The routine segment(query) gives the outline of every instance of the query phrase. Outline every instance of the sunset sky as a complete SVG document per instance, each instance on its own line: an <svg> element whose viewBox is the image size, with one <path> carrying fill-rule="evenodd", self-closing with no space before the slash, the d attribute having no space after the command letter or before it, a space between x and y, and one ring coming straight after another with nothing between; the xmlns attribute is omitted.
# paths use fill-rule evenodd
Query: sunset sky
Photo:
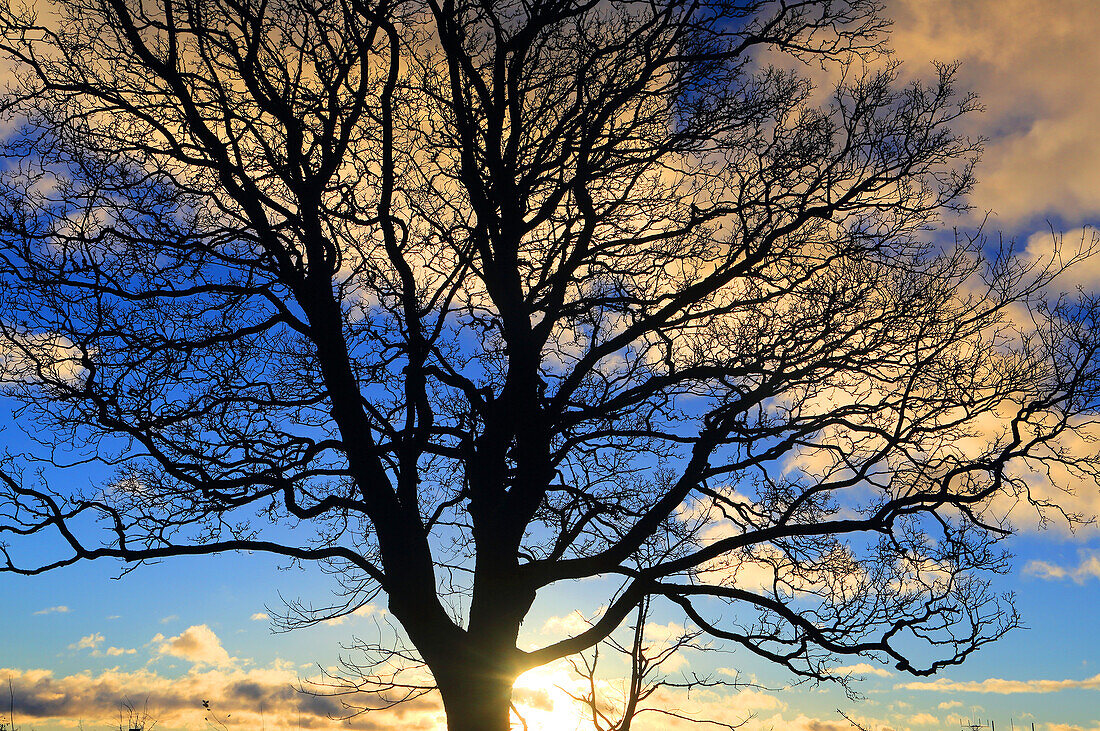
<svg viewBox="0 0 1100 731"><path fill-rule="evenodd" d="M352 617L285 634L273 634L271 618L287 599L324 604L331 595L332 579L314 571L290 568L266 556L172 559L117 579L121 565L91 562L29 579L0 574L0 686L10 680L20 708L14 720L20 729L111 728L119 699L128 698L160 719L157 729L204 728L204 699L230 728L261 728L268 728L442 729L444 715L433 696L341 723L328 720L341 709L338 700L305 696L288 689L336 664L343 644L388 633L384 600ZM790 676L742 653L687 653L678 668L752 685L739 690L717 690L667 698L668 705L730 723L747 718L746 731L838 731L851 728L838 709L870 729L958 729L963 722L992 719L1002 729L1034 723L1039 731L1100 731L1100 528L1088 527L1072 533L1057 522L1041 530L1022 511L1012 545L1014 569L995 584L999 591L1015 593L1025 626L959 666L921 680L882 666L851 665L862 700L851 700L832 685L791 685ZM960 87L977 92L986 111L962 121L961 132L988 138L970 215L945 224L971 231L987 217L986 235L1015 240L1019 249L1041 254L1058 235L1069 249L1092 238L1091 226L1100 225L1100 18L1095 0L887 0L887 13L894 21L891 44L907 78L927 76L933 60L961 62ZM563 664L522 676L515 698L533 730L585 728L564 691L576 683ZM597 610L583 582L541 598L523 630L528 642L545 644ZM1099 257L1075 269L1061 287L1100 290ZM1095 490L1063 498L1067 507L1100 516L1100 495ZM653 636L676 631L674 614L653 616ZM681 728L675 722L655 715L640 727ZM10 427L1 438L16 452L24 438ZM0 722L7 722L7 691L0 687ZM94 480L94 473L72 471L66 479Z"/></svg>

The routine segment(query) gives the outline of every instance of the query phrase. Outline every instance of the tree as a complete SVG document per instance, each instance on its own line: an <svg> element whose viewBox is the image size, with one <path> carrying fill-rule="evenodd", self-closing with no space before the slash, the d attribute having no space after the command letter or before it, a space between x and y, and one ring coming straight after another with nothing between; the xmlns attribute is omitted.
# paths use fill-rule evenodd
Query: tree
<svg viewBox="0 0 1100 731"><path fill-rule="evenodd" d="M591 718L594 731L630 731L635 719L645 714L657 714L689 723L732 731L745 723L750 716L746 715L735 724L699 717L679 709L668 707L667 699L661 697L662 691L676 689L688 694L692 691L718 687L734 687L742 684L684 672L681 679L672 679L663 667L686 649L703 652L713 649L697 641L705 634L700 630L681 628L669 634L666 628L658 628L658 633L667 637L652 637L652 628L647 626L652 598L647 596L639 604L630 633L630 643L621 643L614 637L608 637L594 647L590 654L581 653L568 659L574 674L584 681L586 687L576 692L566 691L574 700L583 705ZM598 680L601 646L625 659L629 666L629 674L621 684L609 684Z"/></svg>
<svg viewBox="0 0 1100 731"><path fill-rule="evenodd" d="M595 646L650 597L713 636L811 679L830 679L836 659L859 654L920 675L957 663L1019 622L1011 605L990 590L990 575L1007 568L1005 497L1051 510L1029 468L1093 478L1096 460L1066 450L1064 436L1086 429L1097 404L1095 302L1041 299L1059 266L984 254L980 238L939 246L928 232L945 212L963 209L980 145L951 131L975 101L954 91L948 65L931 82L903 84L889 58L870 68L887 28L876 0L646 0L70 0L47 7L4 6L0 46L16 72L5 109L0 309L7 391L46 448L61 443L117 470L114 478L84 492L37 477L17 454L5 460L0 534L54 534L64 552L41 562L5 544L5 570L33 574L101 556L138 564L172 556L260 550L335 571L346 591L331 612L347 611L381 594L435 680L453 731L507 729L511 684L520 672ZM594 575L619 580L605 613L586 630L530 652L515 643L538 590ZM841 81L820 98L799 64L820 64Z"/></svg>

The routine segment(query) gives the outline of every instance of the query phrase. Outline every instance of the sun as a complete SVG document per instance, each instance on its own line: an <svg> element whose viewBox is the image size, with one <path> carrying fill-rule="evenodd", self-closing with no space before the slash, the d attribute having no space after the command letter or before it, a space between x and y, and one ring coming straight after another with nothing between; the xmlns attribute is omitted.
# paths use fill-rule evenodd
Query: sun
<svg viewBox="0 0 1100 731"><path fill-rule="evenodd" d="M591 719L586 716L584 707L570 696L566 689L576 692L582 689L577 685L583 681L569 672L562 661L530 670L518 678L513 688L513 702L529 731L577 731L591 728ZM513 722L518 728L523 727L513 713Z"/></svg>

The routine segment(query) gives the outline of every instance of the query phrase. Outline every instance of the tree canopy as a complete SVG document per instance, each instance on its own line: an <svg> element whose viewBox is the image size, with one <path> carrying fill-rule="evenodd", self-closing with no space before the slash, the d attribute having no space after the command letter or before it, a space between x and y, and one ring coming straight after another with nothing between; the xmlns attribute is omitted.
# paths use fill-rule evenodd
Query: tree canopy
<svg viewBox="0 0 1100 731"><path fill-rule="evenodd" d="M860 655L920 675L957 663L1019 623L1010 601L990 590L990 576L1006 569L1007 504L1031 502L1042 517L1059 507L1035 488L1048 477L1092 480L1096 458L1066 448L1068 434L1087 435L1097 406L1096 305L1089 297L1043 299L1056 273L1075 258L1037 262L986 249L983 239L934 235L944 215L964 209L981 145L952 129L977 103L954 89L952 66L934 66L928 80L907 82L885 51L887 23L876 0L68 0L0 10L0 47L10 67L0 185L0 382L44 447L40 455L8 455L0 479L3 570L32 574L102 556L138 563L174 556L250 550L316 563L340 577L344 592L326 612L300 607L294 623L350 611L382 594L440 690L452 731L507 729L510 689L519 672L593 647L649 602L675 608L704 633L812 679L828 679L839 657ZM606 611L585 630L533 651L517 648L518 632L540 589L589 576L611 579ZM116 470L112 478L86 491L39 478L26 468L62 444ZM19 549L28 534L52 534L60 551L46 561Z"/></svg>

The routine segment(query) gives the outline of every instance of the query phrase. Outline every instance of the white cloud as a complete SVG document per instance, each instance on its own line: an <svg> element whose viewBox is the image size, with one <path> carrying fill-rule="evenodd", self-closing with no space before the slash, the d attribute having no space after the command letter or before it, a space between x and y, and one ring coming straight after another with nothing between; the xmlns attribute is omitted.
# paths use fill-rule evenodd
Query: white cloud
<svg viewBox="0 0 1100 731"><path fill-rule="evenodd" d="M1028 562L1023 569L1023 574L1046 580L1059 580L1068 578L1080 585L1093 578L1100 578L1100 551L1080 551L1080 561L1076 567L1065 567L1040 560L1033 560Z"/></svg>
<svg viewBox="0 0 1100 731"><path fill-rule="evenodd" d="M55 606L46 608L33 612L34 615L44 615L54 613L69 613L71 610L64 605Z"/></svg>
<svg viewBox="0 0 1100 731"><path fill-rule="evenodd" d="M1019 681L993 678L982 681L952 681L946 678L942 678L932 681L917 681L894 685L895 689L902 689L924 691L993 693L1002 694L1029 693L1048 693L1074 689L1100 689L1100 674L1081 680L1048 680L1044 679Z"/></svg>
<svg viewBox="0 0 1100 731"><path fill-rule="evenodd" d="M270 619L270 617L267 613L263 612L256 612L251 615L250 620L255 621L265 621Z"/></svg>
<svg viewBox="0 0 1100 731"><path fill-rule="evenodd" d="M237 658L231 658L214 632L206 624L190 626L178 636L167 638L158 633L152 640L159 654L175 656L186 660L194 664L224 667L232 665Z"/></svg>
<svg viewBox="0 0 1100 731"><path fill-rule="evenodd" d="M110 646L103 650L98 650L105 640L104 634L94 632L83 637L77 642L69 645L69 649L76 650L92 650L91 655L97 657L102 657L106 656L115 657L136 654L136 649Z"/></svg>
<svg viewBox="0 0 1100 731"><path fill-rule="evenodd" d="M964 706L962 702L956 700L941 702L938 706L939 709L944 710L961 707Z"/></svg>
<svg viewBox="0 0 1100 731"><path fill-rule="evenodd" d="M940 724L940 720L935 716L926 712L922 712L912 716L908 719L911 724L919 726L930 726L934 725L938 726Z"/></svg>
<svg viewBox="0 0 1100 731"><path fill-rule="evenodd" d="M882 677L891 677L893 673L879 666L861 662L853 665L833 668L830 672L839 675L874 675Z"/></svg>
<svg viewBox="0 0 1100 731"><path fill-rule="evenodd" d="M162 624L167 624L179 619L178 615L173 614L161 618L159 621Z"/></svg>

